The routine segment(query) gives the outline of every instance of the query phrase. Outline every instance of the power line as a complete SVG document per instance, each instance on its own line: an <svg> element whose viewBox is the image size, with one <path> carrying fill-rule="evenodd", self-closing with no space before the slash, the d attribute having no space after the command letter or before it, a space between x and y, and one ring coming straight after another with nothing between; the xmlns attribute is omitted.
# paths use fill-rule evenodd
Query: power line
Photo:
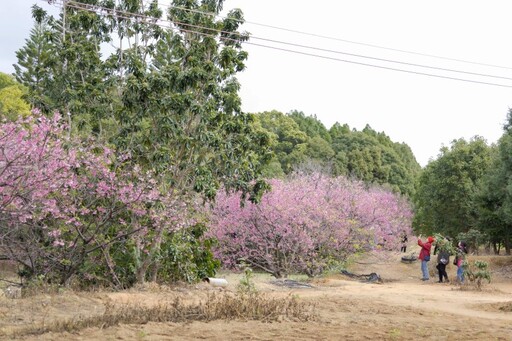
<svg viewBox="0 0 512 341"><path fill-rule="evenodd" d="M434 69L451 72L462 73L486 77L512 80L512 78L472 72L430 66L380 58L368 56L353 54L346 52L330 50L321 48L272 40L255 36L251 36L251 38L266 41L270 41L282 44L338 54L351 55L357 57L371 59L412 66ZM500 66L469 61L420 53L397 49L390 48L369 44L357 42L321 35L300 31L269 25L246 21L242 23L250 23L256 25L263 26L286 31L328 39L363 45L390 50L419 55L473 64L506 69L512 69L511 67ZM194 9L189 9L184 7L161 4L162 7L170 8L222 18L227 20L242 21L238 19L225 17L219 15L211 12L206 12ZM195 28L206 29L216 32L234 34L241 34L237 32L227 32L190 24L175 22L175 23ZM140 14L115 10L117 13L123 13L135 17L154 20L155 18L150 17ZM67 0L78 5L89 6L93 6L101 8L101 6L84 4L73 0ZM102 7L106 11L114 11L114 10ZM168 22L167 20L161 19L157 19L161 21ZM59 2L55 0L52 2Z"/></svg>
<svg viewBox="0 0 512 341"><path fill-rule="evenodd" d="M126 12L95 5L84 4L76 1L68 0L65 5L72 8L93 12L99 15L104 13L107 15L114 15L115 17L129 20L138 19L149 20L153 24L161 27L185 32L198 34L204 36L216 38L216 35L182 28L171 27L172 24L176 24L206 30L217 33L222 33L231 35L236 34L241 35L237 32L231 32L195 25L162 19L134 13ZM330 60L383 69L400 72L453 80L489 85L503 87L512 87L512 85L501 84L441 75L383 66L326 56L294 50L288 49L245 41L244 44L297 54ZM418 67L430 68L445 71L475 75L486 77L507 79L512 80L512 78L475 73L457 70L434 67L409 63L353 54L337 51L324 49L303 45L271 40L264 38L252 37L252 38L298 47L311 49L319 51L343 54L359 57ZM239 42L240 40L227 37L223 37L222 39ZM53 3L64 6L63 2L57 0ZM168 23L169 26L164 25L158 22Z"/></svg>
<svg viewBox="0 0 512 341"><path fill-rule="evenodd" d="M255 23L251 23L251 24L275 29L314 37L321 38L329 40L337 41L364 46L398 52L421 56L459 62L483 66L512 70L512 67L503 66L483 63L447 57L417 52L399 49L387 47L366 43L359 42L333 37L311 33L290 29L269 25Z"/></svg>
<svg viewBox="0 0 512 341"><path fill-rule="evenodd" d="M251 45L260 46L267 48L288 52L298 54L309 56L336 61L350 63L365 66L406 73L414 74L433 77L461 81L489 85L503 87L512 88L512 85L509 85L494 83L472 80L465 79L454 77L432 74L427 73L401 69L383 66L365 63L347 60L327 56L323 56L304 52L292 50L269 46L252 43L250 43Z"/></svg>
<svg viewBox="0 0 512 341"><path fill-rule="evenodd" d="M435 70L466 74L476 76L509 80L512 80L512 78L508 77L485 74L453 69L432 66L406 62L369 56L340 51L293 43L271 39L263 38L255 36L251 36L251 39L253 39L301 48L337 54L345 55L355 57L380 61L397 64L430 69ZM202 26L174 21L174 23L196 29L206 29L218 33L241 35L237 32L228 32L220 30L207 28ZM204 14L212 16L215 14L191 9L190 12ZM139 17L144 19L151 18L144 15L133 14L134 17ZM182 10L188 10L184 8L176 6L168 6L168 8L176 8ZM130 12L116 11L117 13L121 13L126 15L130 15ZM264 47L267 45L257 44L251 44L258 46ZM288 49L284 49L282 50L292 52ZM69 1L72 3L78 3L74 1ZM161 19L162 21L169 22L169 21ZM307 55L313 56L311 53Z"/></svg>
<svg viewBox="0 0 512 341"><path fill-rule="evenodd" d="M343 39L335 37L323 35L292 29L266 24L259 23L245 20L243 23L289 32L313 37L342 42L364 46L398 52L421 56L452 61L483 66L512 70L512 67L484 63L453 58L430 54L423 53L401 49L387 47L379 45L366 43ZM229 20L236 20L238 19L229 18L218 15L214 13L185 8L180 6L175 6L162 4L162 7L173 8L191 12L204 14Z"/></svg>
<svg viewBox="0 0 512 341"><path fill-rule="evenodd" d="M259 40L287 45L315 50L320 51L346 55L362 58L375 60L388 62L393 63L424 68L434 69L435 70L453 72L466 74L486 77L495 78L501 79L512 80L512 78L508 77L492 75L472 72L453 69L444 68L425 65L406 62L398 61L387 59L356 54L345 52L328 49L321 48L286 42L263 38L255 37L251 36L251 38Z"/></svg>

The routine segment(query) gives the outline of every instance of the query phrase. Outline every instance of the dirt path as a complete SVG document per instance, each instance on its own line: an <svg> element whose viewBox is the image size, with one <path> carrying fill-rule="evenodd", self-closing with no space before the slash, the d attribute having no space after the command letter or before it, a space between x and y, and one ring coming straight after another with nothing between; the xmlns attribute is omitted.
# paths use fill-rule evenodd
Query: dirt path
<svg viewBox="0 0 512 341"><path fill-rule="evenodd" d="M491 262L500 264L495 269L495 279L481 291L465 290L454 284L439 284L433 279L428 282L420 281L419 263L405 264L400 262L401 254L391 253L352 264L350 272L361 274L376 272L384 279L383 284L365 283L356 281L340 274L317 279L311 282L312 288L293 289L274 285L271 277L264 275L256 276L255 283L258 290L272 296L294 295L304 302L315 304L316 320L307 322L283 321L271 323L252 321L224 321L180 323L150 323L143 325L122 325L105 329L91 328L75 333L46 334L36 337L28 337L24 340L242 340L409 340L413 339L438 340L503 340L512 341L512 281L507 271L500 270L512 265L512 257L502 257L497 261L491 257L486 258ZM76 317L78 313L86 314L100 311L103 302L157 304L180 295L192 299L204 297L205 293L218 290L204 283L184 290L129 291L120 293L104 293L96 295L79 295L65 303L65 297L52 297L52 315ZM15 323L41 323L41 317L36 313L37 303L28 304L24 299L10 301L10 311L1 310L7 303L6 298L0 298L0 318ZM235 291L241 275L224 274L229 283L227 291ZM0 321L0 332L7 330L8 324ZM456 269L448 268L449 275L453 276ZM27 312L22 309L32 309L32 316ZM18 314L17 321L13 316L15 310Z"/></svg>

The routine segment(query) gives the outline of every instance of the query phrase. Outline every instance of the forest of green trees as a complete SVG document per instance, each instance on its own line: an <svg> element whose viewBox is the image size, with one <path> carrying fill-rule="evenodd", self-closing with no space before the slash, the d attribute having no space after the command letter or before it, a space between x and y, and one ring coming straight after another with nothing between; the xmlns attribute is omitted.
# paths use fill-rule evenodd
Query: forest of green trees
<svg viewBox="0 0 512 341"><path fill-rule="evenodd" d="M147 240L130 239L118 230L128 218L123 214L100 243L92 237L69 234L68 243L81 238L86 246L75 261L76 252L64 255L56 270L100 251L105 263L101 270L88 269L87 274L110 271L117 284L154 279L160 277L193 280L209 274L219 266L208 250L215 241L207 238L208 222L196 207L213 202L220 190L240 194L240 198L257 204L271 188L269 179L284 179L298 172L359 180L368 187L379 186L410 202L414 213L412 228L416 235L439 233L456 239L465 238L472 246L483 246L509 254L512 246L512 109L508 113L501 140L491 145L477 135L469 141L455 139L422 169L407 143L395 143L383 132L376 132L369 124L359 132L341 121L328 128L313 115L296 110L286 113L273 110L256 113L242 113L237 73L243 72L248 55L241 46L250 36L239 31L244 14L236 8L220 19L210 14L221 13L222 0L174 0L165 14L155 1L150 1L144 6L138 0L86 0L70 3L56 19L35 5L33 9L34 26L23 48L18 51L14 75L0 74L0 113L5 123L28 118L32 108L49 117L60 111L66 124L62 133L68 143L68 149L81 143L108 148L116 156L108 171L137 183L139 169L152 176L154 190L171 196L140 204L157 212L168 214L171 206L176 214L189 217L194 223L178 230L181 221L170 228L154 215L136 221L151 225ZM114 263L125 269L133 267L133 276L108 267ZM117 45L112 53L105 53L104 44ZM113 248L114 243L129 243L132 248ZM170 26L164 26L149 18L164 18ZM45 229L40 220L30 228ZM39 272L47 264L30 268ZM69 231L59 226L59 234ZM26 238L25 231L15 238ZM113 208L118 206L122 200L111 204ZM4 213L11 207L4 204ZM97 147L92 153L101 153Z"/></svg>

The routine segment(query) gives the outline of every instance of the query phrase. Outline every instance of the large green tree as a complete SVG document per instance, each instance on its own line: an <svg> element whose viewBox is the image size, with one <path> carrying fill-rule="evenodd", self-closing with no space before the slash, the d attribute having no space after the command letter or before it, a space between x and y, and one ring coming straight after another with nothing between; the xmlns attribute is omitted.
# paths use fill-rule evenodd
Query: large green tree
<svg viewBox="0 0 512 341"><path fill-rule="evenodd" d="M512 244L512 136L512 109L509 109L507 116L507 121L504 127L504 132L494 149L493 162L488 172L484 177L480 187L477 198L479 213L478 226L479 230L488 235L495 252L499 252L500 247L504 246L507 254L511 254Z"/></svg>
<svg viewBox="0 0 512 341"><path fill-rule="evenodd" d="M310 116L305 115L302 111L293 110L286 115L291 118L298 124L301 131L311 138L320 137L329 143L331 143L331 137L328 130L322 122L317 119L316 115Z"/></svg>
<svg viewBox="0 0 512 341"><path fill-rule="evenodd" d="M416 181L420 173L421 168L407 144L393 142L384 132L377 132L368 125L361 131L351 130L349 126L336 123L329 130L335 155L334 168L338 174L353 176L368 183L387 184L395 191L410 196L414 193Z"/></svg>
<svg viewBox="0 0 512 341"><path fill-rule="evenodd" d="M35 25L24 47L17 51L18 62L15 66L17 80L29 89L28 99L31 104L47 113L57 110L69 116L69 128L86 135L90 134L101 135L102 121L112 117L113 92L109 87L111 80L107 78L108 69L102 60L101 45L111 41L111 31L106 18L94 12L90 6L89 10L81 9L88 5L101 5L105 2L94 0L65 3L59 18L54 18L37 6L33 6L32 13L35 21Z"/></svg>
<svg viewBox="0 0 512 341"><path fill-rule="evenodd" d="M242 43L248 36L237 31L244 18L240 10L233 10L220 20L211 14L219 14L222 8L223 1L173 1L166 16L173 28L163 32L157 32L162 35L154 44L154 49L143 48L143 56L148 59L137 57L138 46L134 45L127 63L126 84L122 94L123 111L118 113L121 129L117 142L119 147L131 151L134 159L161 174L168 185L165 189L175 192L178 197L184 199L181 193L199 192L211 200L221 185L226 189L240 190L256 201L266 187L259 178L262 166L270 155L268 134L257 126L252 115L243 113L238 93L240 86L235 75L244 69L247 54L242 48ZM143 263L141 269L146 270L152 260L149 256ZM158 252L160 246L155 242L150 252ZM154 231L160 235L166 231ZM138 278L143 279L143 270Z"/></svg>
<svg viewBox="0 0 512 341"><path fill-rule="evenodd" d="M147 2L136 0L108 1L88 0L79 2L66 2L58 19L49 16L37 6L32 12L37 24L26 44L18 53L17 77L30 91L31 103L48 109L69 112L73 124L80 132L101 134L104 120L111 121L115 128L106 137L119 148L130 152L133 160L168 177L175 188L195 188L211 199L222 183L228 187L243 187L246 192L250 191L249 182L258 176L259 155L265 155L268 136L253 123L253 116L242 112L238 93L240 86L235 75L244 69L247 56L241 45L248 38L248 34L237 31L244 19L240 10L232 10L222 19L216 19L223 6L223 0L197 1L172 1L165 18L156 0ZM101 44L113 42L115 37L118 44L114 52L103 58ZM158 20L165 20L166 25L158 24Z"/></svg>
<svg viewBox="0 0 512 341"><path fill-rule="evenodd" d="M413 227L417 233L427 233L431 234L435 232L454 237L461 233L477 227L478 213L476 202L476 196L479 183L490 168L492 151L483 138L475 137L468 141L462 139L454 140L449 147L442 147L438 158L430 162L423 171L420 177L418 189L415 196L416 213L413 223Z"/></svg>
<svg viewBox="0 0 512 341"><path fill-rule="evenodd" d="M274 156L268 168L266 173L268 177L278 177L291 172L296 164L303 162L306 158L305 149L308 138L307 134L302 131L297 123L290 117L278 111L276 110L255 114L262 128L269 132L272 139L272 148Z"/></svg>
<svg viewBox="0 0 512 341"><path fill-rule="evenodd" d="M262 127L272 134L272 149L276 155L264 174L271 176L281 176L295 170L312 170L325 172L333 176L346 175L365 181L368 184L376 184L389 186L393 191L409 196L414 193L416 182L421 170L409 146L403 143L393 142L386 134L377 132L367 125L362 131L351 130L349 126L336 123L328 130L315 116L306 116L303 112L293 111L287 114L276 111L262 112L257 115Z"/></svg>
<svg viewBox="0 0 512 341"><path fill-rule="evenodd" d="M56 73L54 67L58 62L55 40L56 40L55 33L51 30L49 22L53 20L40 8L33 5L32 13L35 23L26 42L25 46L16 52L18 62L14 65L16 78L19 82L28 88L27 99L32 106L45 112L49 112L54 109L56 105L50 95L53 86L58 85L52 80Z"/></svg>

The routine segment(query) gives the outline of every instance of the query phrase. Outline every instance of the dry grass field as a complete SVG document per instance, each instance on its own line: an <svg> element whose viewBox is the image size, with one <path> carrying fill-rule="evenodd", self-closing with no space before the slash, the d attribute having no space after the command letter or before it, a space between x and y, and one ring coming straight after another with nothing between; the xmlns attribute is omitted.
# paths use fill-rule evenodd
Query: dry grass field
<svg viewBox="0 0 512 341"><path fill-rule="evenodd" d="M256 273L252 280L259 294L253 296L237 294L242 274L226 273L218 274L228 281L228 287L218 288L203 282L195 285L169 286L148 285L121 292L98 291L94 292L75 292L66 289L59 292L35 293L18 298L0 297L0 339L43 340L289 340L512 340L512 256L469 256L470 261L480 259L489 262L493 279L480 290L467 286L459 286L452 282L439 284L432 270L430 282L422 282L419 262L405 264L400 261L402 255L397 252L379 254L352 262L348 270L355 274L379 273L382 283L371 283L337 273L312 280L300 276L291 279L309 284L303 288L281 285L268 275ZM448 269L449 275L454 279L456 270L452 264Z"/></svg>

